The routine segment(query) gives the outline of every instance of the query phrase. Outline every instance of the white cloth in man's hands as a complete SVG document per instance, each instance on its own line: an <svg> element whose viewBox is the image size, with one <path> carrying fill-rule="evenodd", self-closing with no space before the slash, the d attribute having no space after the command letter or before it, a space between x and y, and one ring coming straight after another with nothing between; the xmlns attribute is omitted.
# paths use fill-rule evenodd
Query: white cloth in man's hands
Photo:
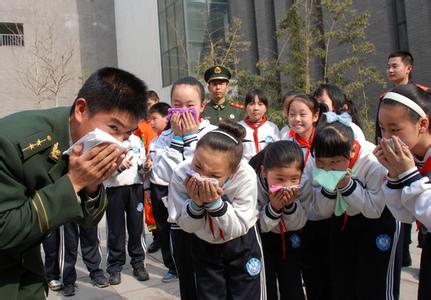
<svg viewBox="0 0 431 300"><path fill-rule="evenodd" d="M130 143L128 140L121 142L111 135L97 128L96 129L88 133L73 144L70 148L63 152L63 154L70 155L73 147L79 144L83 144L82 154L86 152L92 148L103 143L117 144L121 152L130 148Z"/></svg>

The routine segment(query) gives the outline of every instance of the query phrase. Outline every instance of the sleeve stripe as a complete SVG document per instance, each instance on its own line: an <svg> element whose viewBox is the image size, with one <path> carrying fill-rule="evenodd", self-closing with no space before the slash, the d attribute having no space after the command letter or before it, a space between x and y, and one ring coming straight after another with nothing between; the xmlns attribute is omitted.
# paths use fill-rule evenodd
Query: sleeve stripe
<svg viewBox="0 0 431 300"><path fill-rule="evenodd" d="M271 208L269 203L268 203L265 208L265 211L266 217L267 215L270 219L277 220L281 217L281 214L277 214L277 213L273 211L272 206Z"/></svg>
<svg viewBox="0 0 431 300"><path fill-rule="evenodd" d="M49 226L49 222L47 214L44 206L40 196L38 192L36 190L36 196L37 196L43 210L43 211L45 218L47 227L47 231L50 227Z"/></svg>
<svg viewBox="0 0 431 300"><path fill-rule="evenodd" d="M340 191L342 195L342 196L346 196L346 197L352 194L354 190L355 190L357 186L357 182L356 181L351 179L348 185Z"/></svg>
<svg viewBox="0 0 431 300"><path fill-rule="evenodd" d="M189 216L194 219L199 219L203 218L205 214L205 210L197 211L192 208L190 204L189 203L186 208Z"/></svg>
<svg viewBox="0 0 431 300"><path fill-rule="evenodd" d="M208 213L213 217L220 217L224 215L227 211L228 207L228 204L226 202L222 202L222 203L221 207L213 210L209 210L208 208Z"/></svg>
<svg viewBox="0 0 431 300"><path fill-rule="evenodd" d="M286 207L283 209L283 213L286 215L290 215L294 213L296 211L297 207L297 203L295 202L294 202L291 207L287 208Z"/></svg>
<svg viewBox="0 0 431 300"><path fill-rule="evenodd" d="M39 229L41 233L43 233L42 226L41 227L41 222L38 209L35 203L34 204L34 200L32 200L32 203L34 207L37 217Z"/></svg>
<svg viewBox="0 0 431 300"><path fill-rule="evenodd" d="M408 174L407 174L403 177L399 179L399 182L403 182L411 178L417 176L415 175L420 174L418 170L419 169L415 169L415 170Z"/></svg>
<svg viewBox="0 0 431 300"><path fill-rule="evenodd" d="M184 146L188 145L194 141L197 141L198 139L197 135L194 133L186 135L182 138L184 139Z"/></svg>
<svg viewBox="0 0 431 300"><path fill-rule="evenodd" d="M332 193L328 191L322 187L321 190L321 194L325 197L329 199L336 199L337 194L336 193Z"/></svg>
<svg viewBox="0 0 431 300"><path fill-rule="evenodd" d="M406 176L401 180L403 181L395 181L397 182L389 181L387 183L387 187L391 189L401 189L406 186L408 186L414 182L424 177L417 171L415 172L410 174Z"/></svg>

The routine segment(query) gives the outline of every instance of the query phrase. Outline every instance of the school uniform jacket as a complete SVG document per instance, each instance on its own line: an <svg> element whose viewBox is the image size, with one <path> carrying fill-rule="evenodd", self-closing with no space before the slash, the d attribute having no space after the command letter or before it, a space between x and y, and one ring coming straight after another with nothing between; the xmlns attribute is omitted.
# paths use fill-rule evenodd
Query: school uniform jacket
<svg viewBox="0 0 431 300"><path fill-rule="evenodd" d="M384 187L385 200L387 205L394 217L402 222L409 223L413 222L416 219L422 223L427 228L428 232L431 232L431 186L430 182L431 174L431 148L429 148L423 161L416 161L417 167L412 168L399 175L398 178L388 178Z"/></svg>
<svg viewBox="0 0 431 300"><path fill-rule="evenodd" d="M192 158L196 147L197 141L204 135L210 131L216 129L216 126L210 124L208 120L202 120L199 125L197 132L187 135L182 138L175 137L172 129L168 129L162 132L158 138L154 142L150 150L152 161L153 159L153 168L152 170L160 181L159 185L168 185L174 170L182 161Z"/></svg>
<svg viewBox="0 0 431 300"><path fill-rule="evenodd" d="M275 211L270 205L269 192L268 186L265 179L259 174L257 175L258 187L258 192L259 220L260 228L262 232L268 232L281 233L281 231L292 231L302 229L307 221L308 215L307 206L305 205L308 195L305 195L307 188L299 190L298 193L297 198L290 207L284 207L280 213ZM311 184L308 181L303 181L307 185Z"/></svg>
<svg viewBox="0 0 431 300"><path fill-rule="evenodd" d="M103 183L106 188L111 187L128 186L136 184L143 184L142 176L139 173L139 168L145 163L146 157L145 148L143 143L140 138L135 135L130 135L129 140L131 148L124 159L129 160L133 164L128 168L123 171L119 172L118 170L109 178Z"/></svg>
<svg viewBox="0 0 431 300"><path fill-rule="evenodd" d="M362 214L368 218L379 218L385 207L383 189L383 185L387 171L377 160L372 151L376 148L374 144L367 142L363 142L357 159L352 168L352 177L347 186L339 191L348 205L346 211L348 216L353 216L358 214ZM336 192L329 192L319 185L313 182L313 197L310 208L315 219L326 219L332 216L335 210L336 198ZM306 177L312 180L312 170L315 166L314 159L310 159L304 172Z"/></svg>
<svg viewBox="0 0 431 300"><path fill-rule="evenodd" d="M180 164L174 173L169 186L168 201L168 206L169 216L168 221L172 223L176 222L184 231L195 234L201 239L210 243L219 244L237 238L246 234L250 228L254 226L258 220L257 189L256 176L254 170L243 159L240 164L239 169L230 181L223 187L224 193L221 198L210 204L203 207L198 207L190 198L187 194L185 187L183 183L187 176L186 172L191 169L191 161L186 161Z"/></svg>
<svg viewBox="0 0 431 300"><path fill-rule="evenodd" d="M278 127L273 123L264 118L260 124L253 124L249 122L245 119L239 122L246 130L246 136L243 141L243 158L249 161L252 157L265 148L268 144L279 140L280 136Z"/></svg>
<svg viewBox="0 0 431 300"><path fill-rule="evenodd" d="M10 282L19 282L26 270L38 275L42 283L45 277L40 250L40 244L49 232L63 224L73 220L85 226L94 225L98 223L102 216L107 204L106 195L102 187L97 198L91 199L83 193L76 194L67 174L67 157L63 156L62 152L69 148L69 106L44 110L22 112L11 115L0 120L0 272L8 274ZM0 294L7 295L7 288L15 288L0 281Z"/></svg>
<svg viewBox="0 0 431 300"><path fill-rule="evenodd" d="M360 143L361 143L367 140L362 130L359 126L354 123L351 123L350 125L353 131L355 139ZM283 127L280 132L280 139L283 140L288 140L291 138L291 134L290 129L288 125L287 125Z"/></svg>

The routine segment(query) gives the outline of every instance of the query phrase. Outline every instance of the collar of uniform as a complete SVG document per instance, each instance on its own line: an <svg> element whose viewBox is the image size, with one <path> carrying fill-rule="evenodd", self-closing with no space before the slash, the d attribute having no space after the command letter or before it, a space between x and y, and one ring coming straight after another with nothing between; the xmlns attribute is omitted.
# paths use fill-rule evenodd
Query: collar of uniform
<svg viewBox="0 0 431 300"><path fill-rule="evenodd" d="M221 110L225 108L228 103L227 104L227 100L226 99L223 103L219 104L216 104L212 99L211 102L211 106L216 110Z"/></svg>

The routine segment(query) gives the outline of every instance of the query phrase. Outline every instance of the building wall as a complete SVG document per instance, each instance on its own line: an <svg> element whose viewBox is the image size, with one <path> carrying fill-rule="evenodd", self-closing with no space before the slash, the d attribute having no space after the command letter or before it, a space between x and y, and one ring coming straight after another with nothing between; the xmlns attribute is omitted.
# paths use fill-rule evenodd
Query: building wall
<svg viewBox="0 0 431 300"><path fill-rule="evenodd" d="M429 86L431 86L431 1L427 0L406 0L406 11L408 34L409 44L409 48L414 57L415 62L414 63L413 80L418 83Z"/></svg>
<svg viewBox="0 0 431 300"><path fill-rule="evenodd" d="M117 55L116 40L115 19L114 0L79 0L76 2L79 21L79 38L81 57L82 72L84 79L93 72L100 68L109 66L112 67L117 67Z"/></svg>
<svg viewBox="0 0 431 300"><path fill-rule="evenodd" d="M162 79L158 20L157 1L125 0L115 0L115 15L117 43L118 67L122 68L133 73L145 81L149 88L155 90L159 95L162 101L170 102L170 87L162 88Z"/></svg>
<svg viewBox="0 0 431 300"><path fill-rule="evenodd" d="M39 49L38 52L52 58L58 58L63 53L67 53L69 49L73 49L73 56L67 67L67 72L71 79L61 91L59 95L59 105L67 105L73 100L80 85L81 68L78 29L79 25L75 1L63 0L52 1L44 0L33 1L29 0L2 0L0 4L0 22L24 23L24 47L14 47L4 46L0 47L0 93L2 109L0 111L0 117L20 110L50 107L55 105L54 98L48 94L39 97L25 88L22 82L35 82L37 77L34 72L35 57L32 53L36 38L53 42L53 56L47 55L47 51ZM24 74L28 75L28 80L20 80ZM52 30L51 38L47 33L49 26ZM43 75L43 70L38 73Z"/></svg>

